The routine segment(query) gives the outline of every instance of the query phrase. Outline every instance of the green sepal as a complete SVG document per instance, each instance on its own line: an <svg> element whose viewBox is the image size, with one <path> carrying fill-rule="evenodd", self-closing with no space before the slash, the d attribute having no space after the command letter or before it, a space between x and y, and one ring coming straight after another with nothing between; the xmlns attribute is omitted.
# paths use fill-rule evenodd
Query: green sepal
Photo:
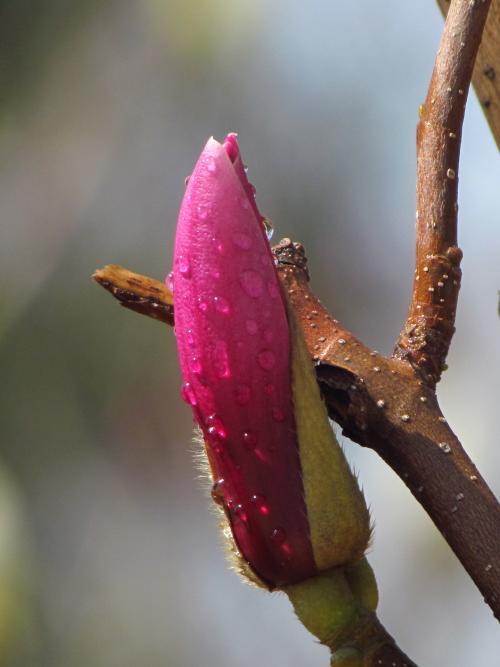
<svg viewBox="0 0 500 667"><path fill-rule="evenodd" d="M375 611L378 605L378 589L377 584L373 570L366 558L363 558L357 563L344 569L345 577L354 596L362 606L371 611Z"/></svg>
<svg viewBox="0 0 500 667"><path fill-rule="evenodd" d="M363 555L368 545L371 533L369 513L362 493L331 427L317 381L315 371L300 328L292 309L288 307L291 341L292 363L293 400L306 507L310 531L310 537L316 564L319 572L343 565L356 563Z"/></svg>

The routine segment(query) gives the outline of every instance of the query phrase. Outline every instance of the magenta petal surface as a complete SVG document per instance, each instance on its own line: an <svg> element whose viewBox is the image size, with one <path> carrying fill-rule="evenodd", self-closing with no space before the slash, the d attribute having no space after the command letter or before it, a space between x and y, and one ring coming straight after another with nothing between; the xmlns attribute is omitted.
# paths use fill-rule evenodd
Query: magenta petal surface
<svg viewBox="0 0 500 667"><path fill-rule="evenodd" d="M285 304L270 249L250 185L244 172L235 135L229 135L223 145L210 138L202 153L189 180L179 215L174 258L174 297L177 343L183 379L183 397L192 407L207 443L211 464L218 483L215 494L224 507L240 552L260 578L273 587L299 581L316 573L304 500L292 402L289 332Z"/></svg>

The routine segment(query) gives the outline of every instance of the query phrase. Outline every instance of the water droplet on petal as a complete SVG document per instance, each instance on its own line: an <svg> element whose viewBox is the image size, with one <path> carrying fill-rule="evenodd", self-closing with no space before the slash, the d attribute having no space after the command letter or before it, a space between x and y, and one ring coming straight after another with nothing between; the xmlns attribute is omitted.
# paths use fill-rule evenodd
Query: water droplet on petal
<svg viewBox="0 0 500 667"><path fill-rule="evenodd" d="M242 504L236 504L235 506L231 508L231 513L234 517L243 522L247 522L247 515L244 509Z"/></svg>
<svg viewBox="0 0 500 667"><path fill-rule="evenodd" d="M214 368L217 374L221 378L226 378L230 376L230 371L228 355L227 348L227 344L224 340L220 340L215 343L214 353L213 351L212 359Z"/></svg>
<svg viewBox="0 0 500 667"><path fill-rule="evenodd" d="M189 346L193 347L194 346L195 340L191 329L188 329L186 332L186 340Z"/></svg>
<svg viewBox="0 0 500 667"><path fill-rule="evenodd" d="M245 431L243 434L243 443L249 450L253 450L256 448L258 440L257 436L253 432L249 431Z"/></svg>
<svg viewBox="0 0 500 667"><path fill-rule="evenodd" d="M205 313L206 312L208 308L208 304L207 303L202 297L198 297L198 308L201 312Z"/></svg>
<svg viewBox="0 0 500 667"><path fill-rule="evenodd" d="M222 421L214 412L207 418L206 423L209 432L212 431L212 433L216 435L222 439L227 439L227 433Z"/></svg>
<svg viewBox="0 0 500 667"><path fill-rule="evenodd" d="M244 233L240 232L236 232L231 237L234 244L238 247L244 250L250 249L252 245L252 241L251 237Z"/></svg>
<svg viewBox="0 0 500 667"><path fill-rule="evenodd" d="M215 296L214 299L213 299L216 311L223 314L228 314L230 311L230 305L228 301L228 300L223 297L219 296Z"/></svg>
<svg viewBox="0 0 500 667"><path fill-rule="evenodd" d="M207 219L208 215L208 211L207 206L203 204L199 204L197 207L197 211L198 217L202 220L203 220Z"/></svg>
<svg viewBox="0 0 500 667"><path fill-rule="evenodd" d="M223 494L224 478L219 478L221 479L216 480L213 485L211 491L211 496L215 503L221 506L224 505L224 492Z"/></svg>
<svg viewBox="0 0 500 667"><path fill-rule="evenodd" d="M209 156L207 159L207 170L211 173L215 173L217 170L217 168L215 160L213 156Z"/></svg>
<svg viewBox="0 0 500 667"><path fill-rule="evenodd" d="M245 209L249 209L250 207L250 203L247 196L246 195L242 197L240 201L241 201L241 206Z"/></svg>
<svg viewBox="0 0 500 667"><path fill-rule="evenodd" d="M172 292L174 292L174 276L173 271L170 271L167 276L166 281L166 285L168 289Z"/></svg>
<svg viewBox="0 0 500 667"><path fill-rule="evenodd" d="M276 360L273 352L269 350L264 350L259 353L257 358L259 366L265 370L271 370L275 365Z"/></svg>
<svg viewBox="0 0 500 667"><path fill-rule="evenodd" d="M213 236L211 240L214 245L215 248L219 254L224 255L225 255L225 248L224 244L220 240Z"/></svg>
<svg viewBox="0 0 500 667"><path fill-rule="evenodd" d="M191 278L191 266L189 260L185 256L180 255L177 260L177 267L179 272L183 277L187 278Z"/></svg>
<svg viewBox="0 0 500 667"><path fill-rule="evenodd" d="M256 298L262 295L263 289L264 287L263 280L260 274L253 270L243 271L240 275L240 282L245 292L251 297Z"/></svg>
<svg viewBox="0 0 500 667"><path fill-rule="evenodd" d="M285 419L285 413L280 408L276 407L275 406L272 410L272 416L274 420L275 421L279 423L283 422Z"/></svg>
<svg viewBox="0 0 500 667"><path fill-rule="evenodd" d="M219 279L221 274L220 275L220 271L217 269L212 269L211 272L212 277L216 279Z"/></svg>
<svg viewBox="0 0 500 667"><path fill-rule="evenodd" d="M242 406L248 404L251 398L251 389L248 385L242 384L237 386L235 393L235 398L237 403Z"/></svg>
<svg viewBox="0 0 500 667"><path fill-rule="evenodd" d="M260 514L266 516L269 514L269 506L267 505L265 497L263 495L255 494L251 498L251 503L253 503L257 509Z"/></svg>
<svg viewBox="0 0 500 667"><path fill-rule="evenodd" d="M263 224L265 229L266 235L269 241L271 240L274 233L274 228L271 220L267 217L263 218L262 223Z"/></svg>
<svg viewBox="0 0 500 667"><path fill-rule="evenodd" d="M202 372L202 366L201 362L199 358L195 356L194 355L191 359L191 364L190 364L192 372L197 375L200 375Z"/></svg>
<svg viewBox="0 0 500 667"><path fill-rule="evenodd" d="M189 175L185 177L184 181L184 185L187 186L189 182L191 175Z"/></svg>
<svg viewBox="0 0 500 667"><path fill-rule="evenodd" d="M245 327L246 325L246 329L249 334L253 335L257 333L258 329L257 323L255 321L250 319L251 320L246 320Z"/></svg>
<svg viewBox="0 0 500 667"><path fill-rule="evenodd" d="M283 545L286 539L286 533L284 529L280 527L274 528L271 534L271 539L274 543L275 544L279 546Z"/></svg>
<svg viewBox="0 0 500 667"><path fill-rule="evenodd" d="M190 382L185 382L182 386L181 391L181 395L183 400L187 403L193 407L197 405L197 400L192 386Z"/></svg>

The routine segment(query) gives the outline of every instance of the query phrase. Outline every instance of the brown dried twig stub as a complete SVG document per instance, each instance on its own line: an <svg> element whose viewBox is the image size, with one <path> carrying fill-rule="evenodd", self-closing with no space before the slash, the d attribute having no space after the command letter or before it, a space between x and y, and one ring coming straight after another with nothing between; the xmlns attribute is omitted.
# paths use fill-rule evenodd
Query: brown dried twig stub
<svg viewBox="0 0 500 667"><path fill-rule="evenodd" d="M148 316L171 325L174 323L173 312L173 296L164 284L156 280L136 273L117 265L108 265L100 269L96 270L92 277L118 300L122 306L134 311Z"/></svg>

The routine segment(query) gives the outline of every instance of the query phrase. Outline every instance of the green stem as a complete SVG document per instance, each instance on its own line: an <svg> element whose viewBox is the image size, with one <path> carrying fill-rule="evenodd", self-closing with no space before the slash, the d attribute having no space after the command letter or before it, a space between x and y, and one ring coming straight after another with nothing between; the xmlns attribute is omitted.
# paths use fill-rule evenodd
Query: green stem
<svg viewBox="0 0 500 667"><path fill-rule="evenodd" d="M331 650L331 667L412 667L417 667L398 647L379 621L375 611L378 600L376 582L371 568L365 558L354 566L329 570L301 583L283 589L291 601L297 615L306 628Z"/></svg>

